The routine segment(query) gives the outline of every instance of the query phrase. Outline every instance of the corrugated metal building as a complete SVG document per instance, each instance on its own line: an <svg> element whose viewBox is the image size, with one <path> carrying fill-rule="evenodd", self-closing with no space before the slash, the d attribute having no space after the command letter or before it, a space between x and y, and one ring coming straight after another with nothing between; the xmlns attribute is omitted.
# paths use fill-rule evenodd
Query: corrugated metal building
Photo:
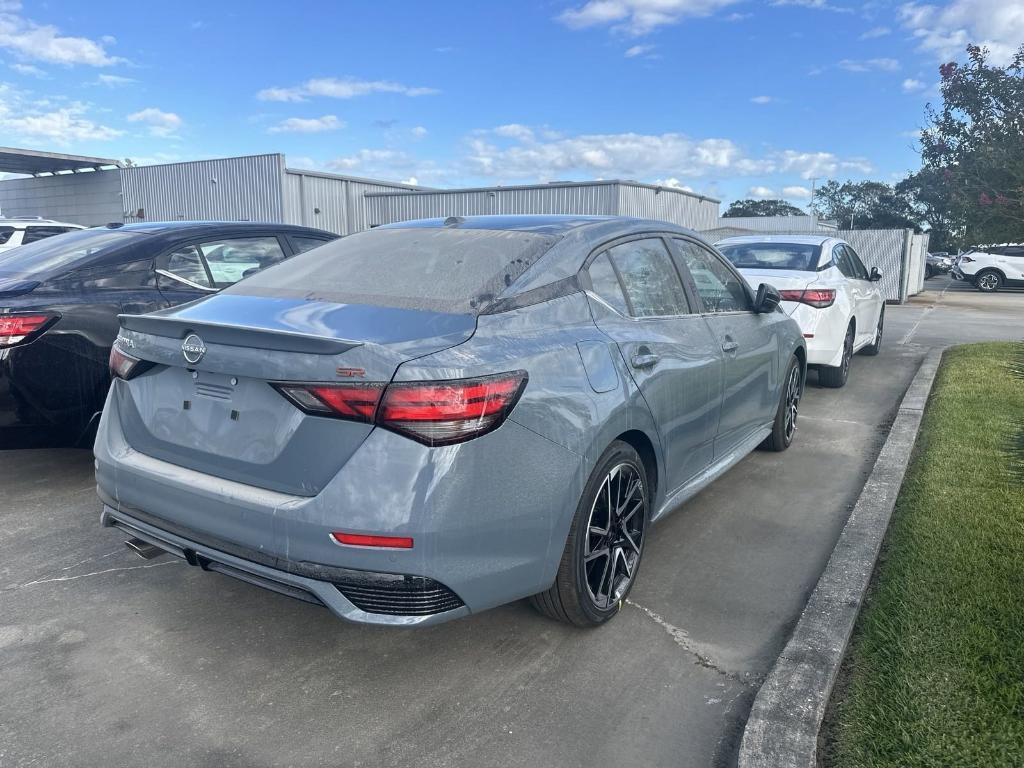
<svg viewBox="0 0 1024 768"><path fill-rule="evenodd" d="M724 217L719 218L713 228L723 228L752 230L758 232L779 232L790 233L805 232L809 233L826 232L835 232L839 228L837 222L821 219L813 214L805 216Z"/></svg>
<svg viewBox="0 0 1024 768"><path fill-rule="evenodd" d="M369 224L375 226L411 219L494 214L549 214L618 215L665 220L698 230L714 227L718 219L720 201L680 189L620 180L587 182L555 182L546 184L406 192L367 192L366 201Z"/></svg>

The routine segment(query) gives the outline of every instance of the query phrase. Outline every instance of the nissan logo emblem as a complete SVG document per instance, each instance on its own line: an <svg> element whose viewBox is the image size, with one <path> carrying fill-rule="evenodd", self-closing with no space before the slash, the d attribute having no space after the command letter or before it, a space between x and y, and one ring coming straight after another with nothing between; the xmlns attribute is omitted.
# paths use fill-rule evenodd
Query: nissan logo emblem
<svg viewBox="0 0 1024 768"><path fill-rule="evenodd" d="M200 337L195 334L190 334L184 340L181 346L182 354L187 362L193 364L197 363L202 359L206 352L206 346Z"/></svg>

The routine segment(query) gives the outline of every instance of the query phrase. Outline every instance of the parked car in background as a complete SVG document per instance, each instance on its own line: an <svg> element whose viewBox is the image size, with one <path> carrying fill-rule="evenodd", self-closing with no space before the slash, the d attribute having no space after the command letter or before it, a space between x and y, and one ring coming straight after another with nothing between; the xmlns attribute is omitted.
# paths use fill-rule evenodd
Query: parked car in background
<svg viewBox="0 0 1024 768"><path fill-rule="evenodd" d="M981 246L970 249L960 256L952 272L954 279L967 281L983 292L994 292L1003 287L1024 287L1024 243L1008 243L999 245Z"/></svg>
<svg viewBox="0 0 1024 768"><path fill-rule="evenodd" d="M80 225L44 219L40 217L22 217L4 218L0 217L0 253L22 245L27 245L60 234L86 228Z"/></svg>
<svg viewBox="0 0 1024 768"><path fill-rule="evenodd" d="M110 360L116 373L94 446L103 523L122 529L142 556L170 553L196 565L330 608L337 616L357 622L406 626L444 621L529 596L544 614L579 626L603 623L617 613L635 580L651 524L711 482L758 445L783 451L794 437L805 368L805 344L796 323L778 309L778 293L766 285L754 292L726 260L692 232L664 222L602 217L498 216L405 222L354 234L259 274L201 303L144 315L126 315Z"/></svg>
<svg viewBox="0 0 1024 768"><path fill-rule="evenodd" d="M925 273L925 278L929 279L938 275L947 273L954 267L954 258L949 256L948 252L939 252L935 253L929 253L926 258Z"/></svg>
<svg viewBox="0 0 1024 768"><path fill-rule="evenodd" d="M832 237L817 235L798 236L777 235L732 237L718 242L717 247L752 284L767 282L780 290L783 310L797 321L807 343L809 365L818 369L818 382L825 387L843 387L847 381L851 357L856 351L870 356L878 353L883 336L885 302L876 282L882 277L876 266L868 270L850 244Z"/></svg>
<svg viewBox="0 0 1024 768"><path fill-rule="evenodd" d="M334 234L307 228L273 224L172 222L136 224L77 230L0 253L0 446L23 446L31 443L68 444L89 440L110 383L108 362L111 346L117 335L119 314L151 311L206 297L252 273L335 238Z"/></svg>

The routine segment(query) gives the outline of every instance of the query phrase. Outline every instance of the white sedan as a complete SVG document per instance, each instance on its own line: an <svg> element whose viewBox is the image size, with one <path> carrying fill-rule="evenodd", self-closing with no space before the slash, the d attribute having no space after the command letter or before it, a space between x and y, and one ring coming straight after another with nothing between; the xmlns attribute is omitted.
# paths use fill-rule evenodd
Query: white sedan
<svg viewBox="0 0 1024 768"><path fill-rule="evenodd" d="M882 277L876 266L868 271L853 248L842 240L820 235L757 235L728 238L717 243L716 247L737 267L750 284L769 283L780 291L784 311L796 320L806 340L809 366L817 367L819 384L828 387L842 387L847 381L851 357L856 351L868 355L878 354L882 340L885 302L877 283Z"/></svg>

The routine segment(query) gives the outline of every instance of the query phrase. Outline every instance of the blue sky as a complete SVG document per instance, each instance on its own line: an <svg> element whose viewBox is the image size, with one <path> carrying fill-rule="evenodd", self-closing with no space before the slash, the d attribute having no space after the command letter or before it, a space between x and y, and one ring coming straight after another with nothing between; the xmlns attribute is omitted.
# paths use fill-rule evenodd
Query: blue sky
<svg viewBox="0 0 1024 768"><path fill-rule="evenodd" d="M961 56L966 42L984 42L1002 62L1024 38L1024 0L951 0L933 3L874 0L552 0L545 2L217 2L133 3L0 0L0 145L89 154L151 163L265 152L284 152L289 165L436 186L486 185L621 177L682 186L722 198L781 196L805 205L811 178L896 180L917 166L914 132L922 126L924 103L937 100L938 63Z"/></svg>

